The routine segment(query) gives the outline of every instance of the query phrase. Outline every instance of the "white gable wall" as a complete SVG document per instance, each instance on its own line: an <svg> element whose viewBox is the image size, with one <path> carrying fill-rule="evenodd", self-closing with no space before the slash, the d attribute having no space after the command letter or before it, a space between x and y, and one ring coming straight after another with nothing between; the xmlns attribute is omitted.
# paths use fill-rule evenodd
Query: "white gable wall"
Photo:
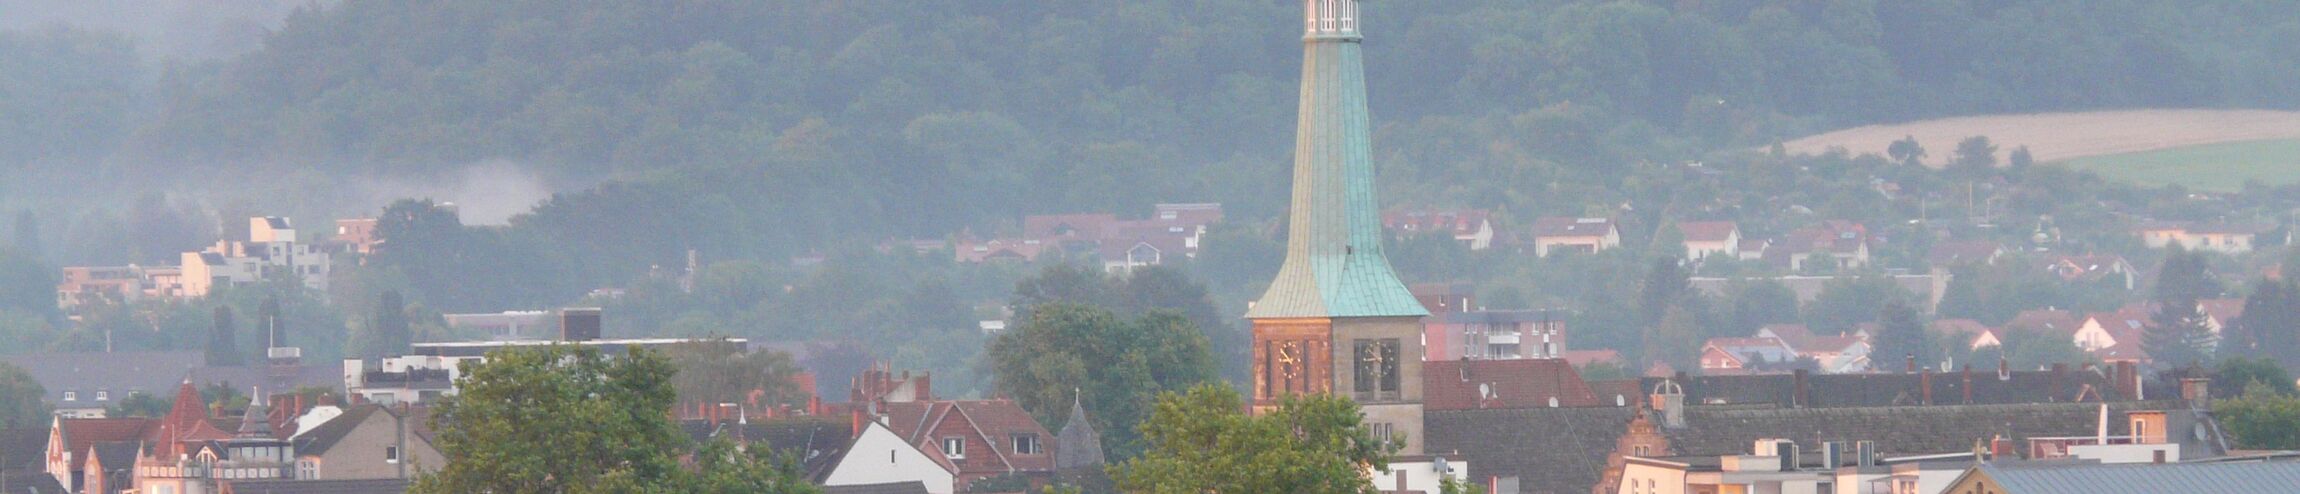
<svg viewBox="0 0 2300 494"><path fill-rule="evenodd" d="M864 485L915 481L924 483L928 492L935 494L950 494L954 492L955 476L917 448L908 444L882 424L870 421L864 431L857 437L847 453L824 480L824 486Z"/></svg>

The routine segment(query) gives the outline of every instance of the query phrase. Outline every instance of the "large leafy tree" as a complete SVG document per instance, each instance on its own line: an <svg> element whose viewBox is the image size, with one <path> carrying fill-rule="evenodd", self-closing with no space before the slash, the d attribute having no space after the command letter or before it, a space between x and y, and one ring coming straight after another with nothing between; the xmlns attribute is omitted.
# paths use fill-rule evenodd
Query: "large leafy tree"
<svg viewBox="0 0 2300 494"><path fill-rule="evenodd" d="M665 354L679 371L672 381L680 402L713 405L724 403L741 403L752 407L804 403L805 395L795 379L801 370L790 353L772 348L744 353L741 346L722 339L679 344L665 350Z"/></svg>
<svg viewBox="0 0 2300 494"><path fill-rule="evenodd" d="M45 389L25 370L12 364L0 363L0 429L36 428L46 426L49 414L44 399Z"/></svg>
<svg viewBox="0 0 2300 494"><path fill-rule="evenodd" d="M1152 416L1139 427L1149 448L1141 457L1108 467L1120 490L1128 492L1188 494L1218 492L1378 493L1369 476L1372 470L1385 468L1395 445L1375 438L1363 424L1358 406L1348 399L1327 395L1296 396L1283 399L1278 407L1256 415L1248 415L1238 391L1223 385L1207 384L1190 388L1186 393L1165 392L1158 396Z"/></svg>
<svg viewBox="0 0 2300 494"><path fill-rule="evenodd" d="M493 492L504 493L672 491L683 481L678 458L685 450L686 437L668 418L676 394L670 382L676 371L669 359L638 347L615 359L590 348L557 345L492 351L485 362L468 367L456 395L443 399L433 415L438 447L447 460L444 469L419 477L412 492L431 493Z"/></svg>
<svg viewBox="0 0 2300 494"><path fill-rule="evenodd" d="M2214 403L2214 413L2237 443L2247 449L2300 450L2300 397L2273 391L2264 383L2255 383L2246 387L2241 396L2235 399L2221 400Z"/></svg>
<svg viewBox="0 0 2300 494"><path fill-rule="evenodd" d="M1206 339L1188 319L1174 312L1156 311L1127 321L1099 307L1060 302L1036 306L1029 319L992 340L988 353L997 391L1014 399L1043 423L1059 424L1074 400L1081 400L1090 410L1107 455L1114 459L1131 457L1142 448L1134 427L1148 416L1153 399L1160 391L1174 391L1218 379Z"/></svg>
<svg viewBox="0 0 2300 494"><path fill-rule="evenodd" d="M1915 356L1920 363L1937 361L1939 349L1929 343L1922 314L1904 301L1893 300L1886 303L1877 316L1878 334L1872 335L1874 347L1871 353L1873 362L1886 365L1907 356Z"/></svg>

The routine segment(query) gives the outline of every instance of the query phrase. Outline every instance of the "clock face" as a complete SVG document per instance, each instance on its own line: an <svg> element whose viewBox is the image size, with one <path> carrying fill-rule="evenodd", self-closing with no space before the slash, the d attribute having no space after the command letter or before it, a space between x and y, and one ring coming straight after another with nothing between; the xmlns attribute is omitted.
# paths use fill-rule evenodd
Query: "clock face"
<svg viewBox="0 0 2300 494"><path fill-rule="evenodd" d="M1289 380L1299 378L1299 371L1302 355L1299 342L1289 341L1278 344L1276 351L1276 359L1279 365L1281 374Z"/></svg>

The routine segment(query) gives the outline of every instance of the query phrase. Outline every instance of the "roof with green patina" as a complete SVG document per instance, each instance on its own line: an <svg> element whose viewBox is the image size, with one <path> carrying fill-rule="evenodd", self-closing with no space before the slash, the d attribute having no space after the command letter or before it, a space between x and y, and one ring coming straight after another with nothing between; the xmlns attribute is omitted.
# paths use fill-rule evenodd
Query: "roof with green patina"
<svg viewBox="0 0 2300 494"><path fill-rule="evenodd" d="M1248 312L1248 318L1325 317L1407 317L1428 315L1389 266L1383 251L1373 170L1370 160L1370 125L1367 113L1363 61L1355 31L1348 36L1310 36L1306 38L1286 258L1270 288Z"/></svg>

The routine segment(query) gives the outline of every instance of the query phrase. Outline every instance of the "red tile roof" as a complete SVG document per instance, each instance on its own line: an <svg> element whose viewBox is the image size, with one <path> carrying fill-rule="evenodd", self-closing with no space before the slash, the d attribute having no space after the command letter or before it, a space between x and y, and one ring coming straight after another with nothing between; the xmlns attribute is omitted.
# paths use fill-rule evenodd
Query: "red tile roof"
<svg viewBox="0 0 2300 494"><path fill-rule="evenodd" d="M1052 443L1055 437L1025 411L1009 400L943 400L884 404L881 412L887 416L889 428L912 444L924 444L921 449L937 447L932 443L936 437L964 434L979 438L992 445L992 452L1006 471L1052 471L1053 465ZM1010 437L1017 434L1035 434L1041 438L1042 454L1016 455ZM959 431L940 430L942 420L954 414L960 416L973 430Z"/></svg>
<svg viewBox="0 0 2300 494"><path fill-rule="evenodd" d="M1530 232L1535 238L1552 237L1589 237L1604 236L1614 231L1615 227L1613 220L1609 218L1540 217L1533 224Z"/></svg>
<svg viewBox="0 0 2300 494"><path fill-rule="evenodd" d="M1469 360L1429 361L1423 363L1424 405L1428 410L1464 410L1488 408L1510 409L1550 407L1554 398L1558 407L1591 407L1602 405L1589 386L1565 359L1503 359L1499 360Z"/></svg>
<svg viewBox="0 0 2300 494"><path fill-rule="evenodd" d="M1685 241L1692 242L1721 242L1727 240L1733 232L1737 230L1737 223L1730 221L1710 221L1708 222L1681 222L1678 227Z"/></svg>

